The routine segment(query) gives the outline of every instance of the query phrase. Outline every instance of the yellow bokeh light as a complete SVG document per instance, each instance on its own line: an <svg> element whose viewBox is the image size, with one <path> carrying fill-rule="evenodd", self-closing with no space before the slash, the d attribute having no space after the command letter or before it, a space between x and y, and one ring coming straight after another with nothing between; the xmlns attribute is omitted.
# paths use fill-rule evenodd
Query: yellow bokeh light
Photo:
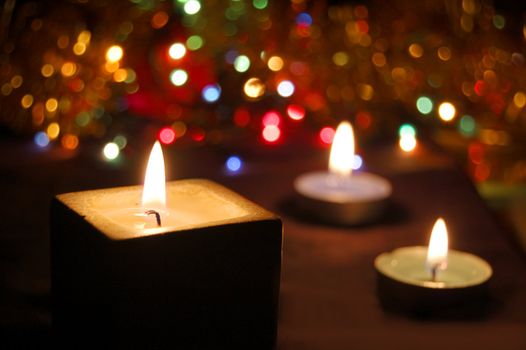
<svg viewBox="0 0 526 350"><path fill-rule="evenodd" d="M51 113L56 111L58 107L58 103L57 99L53 98L51 98L46 101L45 106L46 110Z"/></svg>
<svg viewBox="0 0 526 350"><path fill-rule="evenodd" d="M12 94L11 93L13 89L11 85L12 84L6 83L2 85L1 89L1 93L6 96L10 94Z"/></svg>
<svg viewBox="0 0 526 350"><path fill-rule="evenodd" d="M54 67L50 64L46 64L42 66L41 70L41 74L45 77L50 77L54 72Z"/></svg>
<svg viewBox="0 0 526 350"><path fill-rule="evenodd" d="M49 125L47 128L47 134L49 138L49 139L53 139L57 138L60 132L60 127L58 123L54 122L50 124Z"/></svg>
<svg viewBox="0 0 526 350"><path fill-rule="evenodd" d="M119 68L119 62L106 62L104 66L105 70L110 73L112 73L116 72Z"/></svg>
<svg viewBox="0 0 526 350"><path fill-rule="evenodd" d="M33 95L27 94L23 96L21 100L21 106L26 109L30 108L34 101Z"/></svg>
<svg viewBox="0 0 526 350"><path fill-rule="evenodd" d="M77 68L75 63L71 62L67 62L63 64L61 70L62 75L66 77L70 77L74 75L76 72Z"/></svg>
<svg viewBox="0 0 526 350"><path fill-rule="evenodd" d="M127 78L127 74L128 74L126 69L121 68L116 71L113 76L114 81L118 82L122 82L126 80Z"/></svg>
<svg viewBox="0 0 526 350"><path fill-rule="evenodd" d="M269 69L273 71L278 71L282 69L284 64L284 62L282 58L278 56L273 56L271 57L270 57L267 63Z"/></svg>
<svg viewBox="0 0 526 350"><path fill-rule="evenodd" d="M358 95L364 100L368 101L372 99L374 94L374 90L372 86L368 84L362 84L358 85Z"/></svg>
<svg viewBox="0 0 526 350"><path fill-rule="evenodd" d="M258 78L253 77L247 80L244 85L244 93L245 93L247 97L254 99L261 97L265 92L265 84Z"/></svg>
<svg viewBox="0 0 526 350"><path fill-rule="evenodd" d="M19 75L15 75L11 80L11 84L13 88L18 88L22 85L23 81L23 80L22 76Z"/></svg>
<svg viewBox="0 0 526 350"><path fill-rule="evenodd" d="M122 59L123 55L123 48L117 45L113 45L107 50L106 55L106 60L111 63L120 61Z"/></svg>
<svg viewBox="0 0 526 350"><path fill-rule="evenodd" d="M372 55L372 60L373 64L377 67L383 67L386 63L386 58L384 54L379 52L377 52Z"/></svg>
<svg viewBox="0 0 526 350"><path fill-rule="evenodd" d="M517 107L522 108L526 105L526 94L523 92L520 91L515 94L513 99L514 103Z"/></svg>
<svg viewBox="0 0 526 350"><path fill-rule="evenodd" d="M74 54L79 56L85 53L86 49L87 48L85 43L79 42L78 42L73 46L73 50Z"/></svg>
<svg viewBox="0 0 526 350"><path fill-rule="evenodd" d="M340 66L344 66L348 63L349 59L347 53L343 52L340 51L340 52L335 53L332 58L333 62L337 65Z"/></svg>
<svg viewBox="0 0 526 350"><path fill-rule="evenodd" d="M91 34L90 31L86 30L83 30L78 36L77 41L80 43L87 44L89 43L91 38Z"/></svg>
<svg viewBox="0 0 526 350"><path fill-rule="evenodd" d="M442 103L441 103L438 110L439 116L443 121L450 121L454 119L456 115L456 109L454 105L448 102L444 102Z"/></svg>
<svg viewBox="0 0 526 350"><path fill-rule="evenodd" d="M450 59L451 57L451 51L448 47L442 46L437 50L437 54L440 59L444 61L446 61Z"/></svg>
<svg viewBox="0 0 526 350"><path fill-rule="evenodd" d="M411 56L415 58L419 58L423 56L424 52L424 51L421 45L414 43L409 46L408 51Z"/></svg>

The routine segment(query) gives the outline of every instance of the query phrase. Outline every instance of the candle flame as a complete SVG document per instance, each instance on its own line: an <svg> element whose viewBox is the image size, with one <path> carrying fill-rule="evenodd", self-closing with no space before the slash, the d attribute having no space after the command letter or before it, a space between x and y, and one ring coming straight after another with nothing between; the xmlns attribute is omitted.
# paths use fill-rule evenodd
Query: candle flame
<svg viewBox="0 0 526 350"><path fill-rule="evenodd" d="M354 158L354 135L352 127L349 122L345 121L340 123L336 131L331 148L329 162L329 172L342 176L348 176L352 174L352 170Z"/></svg>
<svg viewBox="0 0 526 350"><path fill-rule="evenodd" d="M427 255L426 263L428 267L432 269L434 268L442 270L447 267L448 241L448 237L447 228L445 222L442 218L438 218L434 225L430 239Z"/></svg>
<svg viewBox="0 0 526 350"><path fill-rule="evenodd" d="M156 141L151 151L146 170L142 199L142 205L144 208L155 209L164 209L166 206L165 170L164 161L162 150L160 143Z"/></svg>

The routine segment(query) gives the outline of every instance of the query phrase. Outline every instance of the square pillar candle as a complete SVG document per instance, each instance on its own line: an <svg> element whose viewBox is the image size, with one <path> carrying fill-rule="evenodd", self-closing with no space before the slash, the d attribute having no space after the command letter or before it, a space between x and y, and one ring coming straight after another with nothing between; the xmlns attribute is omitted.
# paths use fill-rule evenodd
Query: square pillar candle
<svg viewBox="0 0 526 350"><path fill-rule="evenodd" d="M87 341L108 338L119 345L166 346L173 348L229 348L274 349L276 345L278 304L282 250L282 223L278 217L235 193L211 181L199 179L164 182L164 165L160 147L157 143L150 158L144 186L124 187L63 194L54 198L51 208L51 236L53 324L58 337L76 335Z"/></svg>

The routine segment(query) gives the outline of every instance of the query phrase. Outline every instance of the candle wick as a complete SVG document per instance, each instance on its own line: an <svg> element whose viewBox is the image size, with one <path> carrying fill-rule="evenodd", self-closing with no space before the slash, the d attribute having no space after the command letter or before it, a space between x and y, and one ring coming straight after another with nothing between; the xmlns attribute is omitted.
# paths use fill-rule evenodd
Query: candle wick
<svg viewBox="0 0 526 350"><path fill-rule="evenodd" d="M431 268L431 280L432 282L436 282L436 280L439 264L437 264L432 267Z"/></svg>
<svg viewBox="0 0 526 350"><path fill-rule="evenodd" d="M155 215L157 224L160 228L161 224L161 218L160 213L154 210L149 210L145 212L145 214L150 215Z"/></svg>

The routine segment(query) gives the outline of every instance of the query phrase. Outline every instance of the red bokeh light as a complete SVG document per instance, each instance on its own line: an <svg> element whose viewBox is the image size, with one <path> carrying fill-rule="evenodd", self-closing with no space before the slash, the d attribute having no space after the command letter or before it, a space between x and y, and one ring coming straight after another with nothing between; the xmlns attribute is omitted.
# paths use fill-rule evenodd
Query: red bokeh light
<svg viewBox="0 0 526 350"><path fill-rule="evenodd" d="M484 95L486 90L486 85L484 81L480 80L479 80L475 83L474 88L474 90L477 95L480 96Z"/></svg>
<svg viewBox="0 0 526 350"><path fill-rule="evenodd" d="M158 138L161 143L167 145L171 144L175 141L176 137L175 131L170 127L164 127L159 131Z"/></svg>
<svg viewBox="0 0 526 350"><path fill-rule="evenodd" d="M329 145L332 143L334 137L335 131L335 129L331 127L325 127L321 129L319 133L319 138L324 144Z"/></svg>
<svg viewBox="0 0 526 350"><path fill-rule="evenodd" d="M235 111L233 119L235 124L239 127L244 127L248 125L250 121L250 114L248 110L246 108L240 107Z"/></svg>
<svg viewBox="0 0 526 350"><path fill-rule="evenodd" d="M203 141L205 138L205 131L200 128L193 128L190 133L192 140L199 142Z"/></svg>
<svg viewBox="0 0 526 350"><path fill-rule="evenodd" d="M290 118L297 121L302 120L305 116L305 110L302 106L292 104L294 105L289 105L287 109L287 113Z"/></svg>
<svg viewBox="0 0 526 350"><path fill-rule="evenodd" d="M266 113L265 113L263 117L262 118L262 123L264 127L271 126L277 126L280 124L281 120L281 116L275 111L270 111Z"/></svg>
<svg viewBox="0 0 526 350"><path fill-rule="evenodd" d="M266 125L262 131L262 136L265 141L269 143L274 143L278 141L281 135L281 131L277 125Z"/></svg>
<svg viewBox="0 0 526 350"><path fill-rule="evenodd" d="M361 129L368 129L371 125L372 120L371 116L368 112L362 111L358 113L356 117L356 122L357 126Z"/></svg>

